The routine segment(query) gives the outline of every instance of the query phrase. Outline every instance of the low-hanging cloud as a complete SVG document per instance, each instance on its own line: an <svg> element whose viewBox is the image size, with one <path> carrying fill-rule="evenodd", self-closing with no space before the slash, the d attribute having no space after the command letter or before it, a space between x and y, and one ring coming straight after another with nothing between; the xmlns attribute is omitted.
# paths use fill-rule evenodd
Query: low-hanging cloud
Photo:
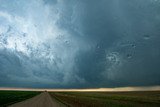
<svg viewBox="0 0 160 107"><path fill-rule="evenodd" d="M160 56L160 40L159 36L160 34L159 27L160 29L159 11L160 2L152 0L130 1L126 0L121 1L117 0L103 0L99 1L95 0L82 1L74 0L65 1L65 0L6 0L0 0L0 78L0 87L26 87L68 88L110 87L127 86L160 85L159 75L160 76L159 68L160 61L158 60Z"/></svg>

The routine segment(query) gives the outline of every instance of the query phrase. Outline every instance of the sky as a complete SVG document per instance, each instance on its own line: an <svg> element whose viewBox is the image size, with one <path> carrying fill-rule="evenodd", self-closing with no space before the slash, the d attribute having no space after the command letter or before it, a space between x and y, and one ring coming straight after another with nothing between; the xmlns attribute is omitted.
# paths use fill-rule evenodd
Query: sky
<svg viewBox="0 0 160 107"><path fill-rule="evenodd" d="M40 88L94 88L117 87L144 86L160 86L160 7L160 0L0 0L0 87L17 87Z"/></svg>

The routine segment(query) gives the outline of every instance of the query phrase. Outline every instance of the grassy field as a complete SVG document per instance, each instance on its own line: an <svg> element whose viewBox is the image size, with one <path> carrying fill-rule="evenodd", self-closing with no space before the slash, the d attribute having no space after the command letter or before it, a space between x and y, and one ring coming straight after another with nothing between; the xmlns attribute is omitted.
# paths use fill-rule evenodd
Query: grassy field
<svg viewBox="0 0 160 107"><path fill-rule="evenodd" d="M52 92L49 94L58 100L66 104L71 107L160 107L160 91L143 91L139 92Z"/></svg>
<svg viewBox="0 0 160 107"><path fill-rule="evenodd" d="M32 97L40 93L41 92L37 92L25 91L0 91L0 107L5 107L14 103L19 102Z"/></svg>

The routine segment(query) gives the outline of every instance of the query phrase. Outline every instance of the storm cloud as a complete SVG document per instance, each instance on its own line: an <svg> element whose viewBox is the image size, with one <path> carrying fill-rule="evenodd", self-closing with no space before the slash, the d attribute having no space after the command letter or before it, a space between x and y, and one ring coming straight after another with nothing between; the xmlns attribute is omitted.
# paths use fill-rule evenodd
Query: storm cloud
<svg viewBox="0 0 160 107"><path fill-rule="evenodd" d="M0 87L20 87L43 88L88 88L109 87L132 86L145 86L160 85L160 31L160 0L11 0L0 0Z"/></svg>

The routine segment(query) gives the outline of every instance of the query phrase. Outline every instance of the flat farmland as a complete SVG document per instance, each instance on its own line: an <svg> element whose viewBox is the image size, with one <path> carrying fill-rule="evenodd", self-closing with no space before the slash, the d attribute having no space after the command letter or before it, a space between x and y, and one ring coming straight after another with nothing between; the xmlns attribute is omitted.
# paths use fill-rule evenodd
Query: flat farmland
<svg viewBox="0 0 160 107"><path fill-rule="evenodd" d="M63 103L69 106L70 107L160 107L160 91L135 91L133 92L50 92L50 95L58 100Z"/></svg>
<svg viewBox="0 0 160 107"><path fill-rule="evenodd" d="M40 94L40 92L26 91L0 91L0 107L5 107L12 104L25 100L33 97L39 94Z"/></svg>

